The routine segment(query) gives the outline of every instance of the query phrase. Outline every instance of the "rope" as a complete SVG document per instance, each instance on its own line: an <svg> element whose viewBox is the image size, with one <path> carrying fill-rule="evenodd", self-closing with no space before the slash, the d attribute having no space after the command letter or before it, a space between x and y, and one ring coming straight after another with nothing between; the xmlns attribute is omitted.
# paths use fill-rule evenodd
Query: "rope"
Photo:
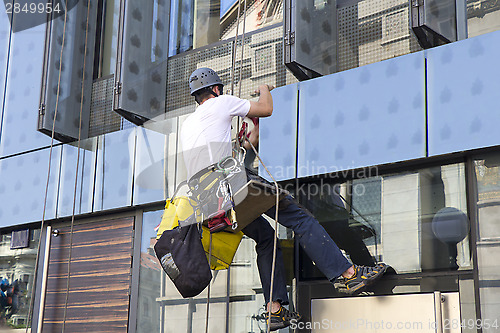
<svg viewBox="0 0 500 333"><path fill-rule="evenodd" d="M276 190L276 202L274 230L273 256L271 277L270 294L270 303L268 313L268 318L267 333L270 333L270 325L269 325L271 317L271 308L273 297L273 291L275 270L277 249L277 241L278 221L279 199L279 189L278 185L276 181L262 160L256 149L249 139L244 134L244 138L248 141L257 157L269 176L270 176L275 186Z"/></svg>
<svg viewBox="0 0 500 333"><path fill-rule="evenodd" d="M267 332L270 333L270 327L271 307L273 300L273 293L275 269L276 264L277 244L278 217L279 203L279 188L276 181L260 157L256 149L244 134L244 137L250 144L254 152L267 173L271 177L276 189L276 203L275 205L276 209L275 214L274 233L273 254L271 278L270 295L270 307L268 313L268 319ZM244 0L243 27L241 51L240 68L238 86L239 86L238 97L241 97L241 86L243 67L244 47L246 23L246 15L247 5L246 0ZM240 0L238 0L238 10L237 27L234 44L233 64L231 72L231 92L234 96L234 70L236 63L236 50L239 24L240 10Z"/></svg>
<svg viewBox="0 0 500 333"><path fill-rule="evenodd" d="M209 321L209 313L210 299L211 283L209 283L207 293L207 302L206 304L207 308L205 322L205 333L208 333ZM212 234L213 233L209 232L209 257L208 261L210 269L211 269L212 246Z"/></svg>
<svg viewBox="0 0 500 333"><path fill-rule="evenodd" d="M51 166L55 132L55 126L58 109L59 98L62 68L62 56L65 43L65 39L67 16L67 10L64 13L64 18L62 38L61 49L59 63L59 68L57 88L55 107L51 135L51 140L49 152L48 171L44 197L44 201L40 233L37 248L37 253L35 261L35 268L32 291L31 290L30 305L28 311L26 333L30 327L31 317L33 313L35 291L35 287L38 276L38 272L37 267L39 266L41 245L42 241L42 231L44 230L45 222L45 218L48 194L48 189L50 181ZM37 329L41 332L40 327L43 324L41 320L38 324L39 328ZM67 9L67 4L68 0L65 0L65 6ZM40 307L40 312L43 313L43 309ZM45 258L47 261L49 258ZM43 321L43 315L41 317ZM39 305L42 307L42 304Z"/></svg>
<svg viewBox="0 0 500 333"><path fill-rule="evenodd" d="M234 95L234 69L236 65L236 55L237 41L239 30L239 24L241 8L241 0L238 0L238 10L236 22L236 31L233 43L232 59L231 74L231 94Z"/></svg>
<svg viewBox="0 0 500 333"><path fill-rule="evenodd" d="M67 277L67 281L65 301L63 320L62 332L64 333L66 321L68 301L69 296L70 280L70 267L72 256L73 234L75 217L76 201L78 178L80 151L81 137L82 121L83 105L84 95L85 79L86 59L88 44L88 31L90 11L91 3L90 5L90 0L87 0L87 14L86 21L85 44L83 59L83 66L82 83L80 104L79 117L79 130L78 135L77 156L75 177L74 190L74 195L73 202L71 223L70 234L70 240L68 262Z"/></svg>
<svg viewBox="0 0 500 333"><path fill-rule="evenodd" d="M243 67L244 47L245 38L246 24L246 20L247 2L248 1L244 0L243 23L243 30L242 34L241 51L240 66L239 75L239 79L238 84L239 88L238 97L241 98L241 87L242 77Z"/></svg>

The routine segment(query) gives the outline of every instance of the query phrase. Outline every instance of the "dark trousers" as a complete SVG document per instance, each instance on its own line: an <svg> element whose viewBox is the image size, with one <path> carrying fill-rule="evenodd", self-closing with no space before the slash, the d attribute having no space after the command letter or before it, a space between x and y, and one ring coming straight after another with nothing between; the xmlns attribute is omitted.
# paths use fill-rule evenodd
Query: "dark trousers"
<svg viewBox="0 0 500 333"><path fill-rule="evenodd" d="M309 257L329 280L334 279L339 276L352 265L344 256L338 247L318 221L307 211L299 207L291 196L281 200L278 215L278 222L282 225L293 230L299 243ZM270 297L271 276L273 252L274 230L269 223L261 216L243 229L244 234L256 241L257 263L265 300L268 304ZM281 249L278 244L273 291L273 301L279 301L283 304L288 304L284 263ZM275 218L275 206L266 212L269 217Z"/></svg>

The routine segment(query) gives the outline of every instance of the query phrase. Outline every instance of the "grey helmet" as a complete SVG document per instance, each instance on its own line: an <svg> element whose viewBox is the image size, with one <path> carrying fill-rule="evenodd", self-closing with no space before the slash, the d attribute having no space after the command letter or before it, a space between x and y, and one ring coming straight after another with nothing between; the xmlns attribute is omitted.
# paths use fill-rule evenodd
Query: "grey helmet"
<svg viewBox="0 0 500 333"><path fill-rule="evenodd" d="M198 90L216 85L223 85L223 84L217 73L213 70L209 68L197 68L191 75L189 79L189 84L191 96Z"/></svg>

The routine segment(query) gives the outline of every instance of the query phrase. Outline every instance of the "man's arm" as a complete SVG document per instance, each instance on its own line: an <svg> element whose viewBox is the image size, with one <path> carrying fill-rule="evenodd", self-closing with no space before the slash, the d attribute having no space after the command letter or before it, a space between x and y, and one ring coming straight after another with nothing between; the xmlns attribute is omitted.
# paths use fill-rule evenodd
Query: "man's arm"
<svg viewBox="0 0 500 333"><path fill-rule="evenodd" d="M269 92L275 87L264 84L264 85L259 86L259 89L255 91L260 95L258 101L250 101L250 109L247 115L249 117L267 117L272 115L273 109L273 103L272 96Z"/></svg>

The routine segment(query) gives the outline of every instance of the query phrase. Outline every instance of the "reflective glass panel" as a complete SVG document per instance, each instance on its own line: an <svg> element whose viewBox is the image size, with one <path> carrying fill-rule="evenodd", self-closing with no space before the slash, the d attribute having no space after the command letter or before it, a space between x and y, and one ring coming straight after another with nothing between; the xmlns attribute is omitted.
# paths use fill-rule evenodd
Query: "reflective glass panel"
<svg viewBox="0 0 500 333"><path fill-rule="evenodd" d="M75 214L87 213L92 211L92 206L94 190L94 181L97 150L97 138L91 138L81 142L80 147L80 156L78 156L77 143L73 145L68 144L63 146L61 166L61 170L59 191L58 208L57 216L60 217L73 215L73 200L75 203ZM77 187L75 193L75 177L77 180ZM79 161L77 169L77 158Z"/></svg>
<svg viewBox="0 0 500 333"><path fill-rule="evenodd" d="M137 146L134 182L134 204L145 203L164 200L173 190L175 178L175 171L177 136L177 118L173 118L157 122L146 123L144 127L137 127Z"/></svg>
<svg viewBox="0 0 500 333"><path fill-rule="evenodd" d="M165 109L165 94L166 84L168 33L169 1L154 0L145 2L141 0L126 1L121 70L121 75L118 79L122 84L121 92L118 105L114 107L120 110L121 114L137 123L150 119L163 113ZM143 121L134 119L134 115L138 116Z"/></svg>
<svg viewBox="0 0 500 333"><path fill-rule="evenodd" d="M94 207L94 211L130 206L132 202L132 192L133 170L135 154L135 128L128 129L104 135L99 137L95 186Z"/></svg>
<svg viewBox="0 0 500 333"><path fill-rule="evenodd" d="M353 176L362 177L346 183L336 184L335 179L323 179L302 184L298 191L300 200L320 222L344 253L356 264L369 265L382 261L390 265L399 273L410 273L431 271L471 269L471 260L469 246L469 232L470 226L468 221L465 187L465 165L460 163L435 167L397 174L379 175L377 168ZM300 274L303 279L323 277L320 271L312 264L303 251L300 251Z"/></svg>
<svg viewBox="0 0 500 333"><path fill-rule="evenodd" d="M292 61L296 61L300 65L321 75L327 75L337 71L337 1L321 1L295 1L295 6L292 7L292 15L295 19L293 23L293 31L295 31L294 51L294 55Z"/></svg>
<svg viewBox="0 0 500 333"><path fill-rule="evenodd" d="M51 133L56 113L55 131L61 140L66 141L79 138L80 112L82 116L81 138L88 138L88 133L90 110L90 99L92 88L96 27L98 0L81 0L66 13L51 21L50 49L47 60L46 87L42 93L45 97L45 112L40 121L39 129L46 133Z"/></svg>
<svg viewBox="0 0 500 333"><path fill-rule="evenodd" d="M11 43L9 57L9 69L7 74L1 138L0 139L0 157L50 145L50 138L36 131L36 127L40 96L40 89L45 35L45 23L31 28L13 33L11 37ZM2 48L1 52L7 52L8 48Z"/></svg>
<svg viewBox="0 0 500 333"><path fill-rule="evenodd" d="M282 0L248 1L224 0L172 0L171 5L169 52L169 57L192 49L196 49L219 41L233 38L237 34L248 33L283 21ZM238 2L241 6L238 12Z"/></svg>
<svg viewBox="0 0 500 333"><path fill-rule="evenodd" d="M467 0L467 21L468 37L470 38L486 33L498 30L500 29L500 4L498 1L492 0L481 1Z"/></svg>
<svg viewBox="0 0 500 333"><path fill-rule="evenodd" d="M499 264L497 259L500 255L500 153L488 154L490 155L477 156L474 160L474 182L476 189L475 197L472 199L477 202L478 232L477 245L480 295L481 305L481 315L483 319L489 318L492 321L497 318L500 311L500 290L498 281L500 281ZM483 327L483 332L496 332L498 328L490 327L487 329Z"/></svg>
<svg viewBox="0 0 500 333"><path fill-rule="evenodd" d="M156 242L156 227L160 222L163 210L146 212L143 215L141 246L140 273L139 276L139 296L137 314L137 320L136 333L167 332L164 330L160 332L161 318L161 303L159 299L161 295L161 290L165 277L154 251L154 246ZM175 326L169 323L173 332Z"/></svg>
<svg viewBox="0 0 500 333"><path fill-rule="evenodd" d="M11 37L10 15L2 11L0 14L0 105L4 106L3 105L5 88L5 82L7 71L7 62L9 51L9 45ZM0 120L3 110L3 106L0 110ZM9 3L12 4L12 1L5 1L5 4ZM1 120L0 122L0 136L1 134Z"/></svg>
<svg viewBox="0 0 500 333"><path fill-rule="evenodd" d="M42 219L44 208L45 188L46 190L50 150L49 148L7 158L0 160L0 202L2 202L0 209L0 227L12 226L17 224L43 220ZM61 153L61 146L53 147L51 162L49 183L45 215L45 219L50 219L55 218L57 200L57 192L59 176Z"/></svg>
<svg viewBox="0 0 500 333"><path fill-rule="evenodd" d="M2 322L2 332L17 332L26 329L27 318L34 285L33 281L34 277L35 263L40 233L40 229L26 229L0 234L0 282L2 293L0 296L0 319Z"/></svg>
<svg viewBox="0 0 500 333"><path fill-rule="evenodd" d="M107 0L105 3L104 30L104 41L102 47L102 54L100 74L101 77L115 73L117 52L116 52L118 40L118 30L120 10L120 0Z"/></svg>

